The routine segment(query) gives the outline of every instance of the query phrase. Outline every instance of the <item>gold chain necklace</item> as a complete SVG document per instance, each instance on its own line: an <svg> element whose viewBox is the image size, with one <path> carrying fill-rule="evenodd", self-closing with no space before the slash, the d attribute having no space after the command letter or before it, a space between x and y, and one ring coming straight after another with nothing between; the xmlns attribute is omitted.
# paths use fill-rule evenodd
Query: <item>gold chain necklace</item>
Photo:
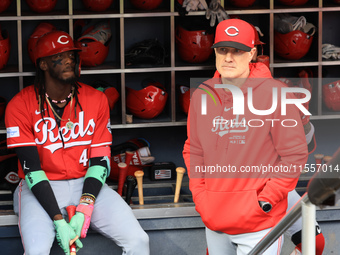
<svg viewBox="0 0 340 255"><path fill-rule="evenodd" d="M70 111L70 115L68 119L68 122L66 123L66 127L68 130L72 130L74 126L74 123L70 120L72 111L73 96L73 92L71 96ZM49 105L52 111L57 118L62 121L67 121L63 119L56 113L56 112L52 106L49 100L49 98L46 98Z"/></svg>

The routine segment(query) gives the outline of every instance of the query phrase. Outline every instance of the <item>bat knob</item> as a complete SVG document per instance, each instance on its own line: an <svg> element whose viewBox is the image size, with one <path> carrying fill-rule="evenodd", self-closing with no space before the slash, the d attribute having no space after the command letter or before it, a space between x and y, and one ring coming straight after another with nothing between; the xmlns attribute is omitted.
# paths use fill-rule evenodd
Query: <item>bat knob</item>
<svg viewBox="0 0 340 255"><path fill-rule="evenodd" d="M137 170L139 171L135 171L134 175L136 175L134 176L138 178L139 177L143 177L144 176L144 172L141 170Z"/></svg>
<svg viewBox="0 0 340 255"><path fill-rule="evenodd" d="M323 159L326 165L332 158L332 156L324 156Z"/></svg>
<svg viewBox="0 0 340 255"><path fill-rule="evenodd" d="M176 172L180 174L184 174L186 172L185 168L181 167L177 167L176 170Z"/></svg>

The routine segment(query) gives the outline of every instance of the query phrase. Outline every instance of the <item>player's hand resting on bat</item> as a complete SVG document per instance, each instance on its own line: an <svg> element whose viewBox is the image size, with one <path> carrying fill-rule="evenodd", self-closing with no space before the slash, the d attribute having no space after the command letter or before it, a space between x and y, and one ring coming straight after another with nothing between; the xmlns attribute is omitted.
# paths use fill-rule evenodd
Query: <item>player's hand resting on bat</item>
<svg viewBox="0 0 340 255"><path fill-rule="evenodd" d="M59 220L55 220L54 222L56 233L56 238L60 247L62 248L66 255L70 255L70 241L76 238L75 242L77 249L77 250L83 247L83 245L79 239L78 238L75 232L71 226L63 219Z"/></svg>
<svg viewBox="0 0 340 255"><path fill-rule="evenodd" d="M90 225L91 217L93 209L93 204L88 204L84 203L78 205L76 210L76 214L73 216L70 222L71 227L73 228L76 234L82 238L85 238Z"/></svg>

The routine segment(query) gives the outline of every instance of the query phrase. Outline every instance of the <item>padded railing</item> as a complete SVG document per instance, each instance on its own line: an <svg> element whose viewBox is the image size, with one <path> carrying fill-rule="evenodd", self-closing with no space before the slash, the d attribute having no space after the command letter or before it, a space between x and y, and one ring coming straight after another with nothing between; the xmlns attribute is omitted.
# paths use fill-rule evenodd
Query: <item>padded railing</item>
<svg viewBox="0 0 340 255"><path fill-rule="evenodd" d="M287 213L267 234L250 252L248 255L255 255L262 254L271 245L302 215L303 226L302 227L302 254L315 255L315 206L335 205L340 187L340 147L330 160L326 165L319 168L318 172L314 174L307 187L307 191L301 198Z"/></svg>

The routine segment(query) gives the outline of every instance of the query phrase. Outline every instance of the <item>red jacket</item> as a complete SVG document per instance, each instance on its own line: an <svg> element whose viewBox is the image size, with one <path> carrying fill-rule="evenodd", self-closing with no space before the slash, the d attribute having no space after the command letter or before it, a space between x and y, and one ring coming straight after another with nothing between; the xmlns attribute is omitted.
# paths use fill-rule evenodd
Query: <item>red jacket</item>
<svg viewBox="0 0 340 255"><path fill-rule="evenodd" d="M259 231L274 226L285 213L287 205L287 193L295 188L299 174L307 160L308 156L306 140L298 109L293 105L287 105L287 115L281 116L281 101L279 95L277 108L272 114L261 116L254 114L247 108L248 88L252 88L254 108L260 110L270 109L272 105L272 89L277 88L279 92L285 85L273 79L267 67L261 63L250 64L250 76L241 88L244 95L244 115L233 115L233 100L231 92L227 92L222 88L210 89L221 82L218 71L213 78L200 85L192 95L187 123L188 138L185 143L183 154L190 179L190 187L197 210L200 214L205 225L212 230L224 232L230 234L238 234ZM265 173L261 171L258 173L240 172L250 168L264 169L265 166L274 168L285 167L290 170L287 174L282 171L275 173ZM274 206L270 213L265 213L259 206L258 201L268 201ZM202 95L206 95L206 115L202 115ZM218 169L218 165L220 172L211 174L212 169ZM295 120L297 124L294 128L291 120ZM289 94L289 98L294 98L293 94Z"/></svg>

